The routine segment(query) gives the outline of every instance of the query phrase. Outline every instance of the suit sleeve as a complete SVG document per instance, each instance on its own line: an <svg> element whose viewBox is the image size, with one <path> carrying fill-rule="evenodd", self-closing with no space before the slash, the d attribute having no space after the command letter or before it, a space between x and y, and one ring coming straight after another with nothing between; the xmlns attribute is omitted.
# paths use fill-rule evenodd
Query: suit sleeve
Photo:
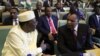
<svg viewBox="0 0 100 56"><path fill-rule="evenodd" d="M59 52L61 53L72 52L65 46L64 42L64 38L62 32L61 33L60 29L58 29L58 36L57 41L58 39L58 44L57 44Z"/></svg>
<svg viewBox="0 0 100 56"><path fill-rule="evenodd" d="M30 51L29 46L27 46L24 42L23 44L23 39L19 38L22 36L20 36L15 33L10 33L8 36L8 40L7 41L10 46L13 50L17 50L14 52L16 52L18 56L26 56L30 54L33 56L35 56L41 53L42 51L42 49L40 47L33 50L31 50Z"/></svg>
<svg viewBox="0 0 100 56"><path fill-rule="evenodd" d="M37 27L38 30L42 33L46 35L50 34L49 33L49 31L47 31L43 28L44 26L43 22L44 24L43 20L46 20L44 19L41 17L40 16L39 21Z"/></svg>
<svg viewBox="0 0 100 56"><path fill-rule="evenodd" d="M58 45L57 43L58 50L62 56L80 56L84 54L80 52L74 52L67 48L67 46L65 46L64 41L64 36L61 29L58 29L58 40L57 38L58 42Z"/></svg>
<svg viewBox="0 0 100 56"><path fill-rule="evenodd" d="M90 27L90 28L94 28L95 29L94 21L93 16L90 16L88 22L88 23Z"/></svg>
<svg viewBox="0 0 100 56"><path fill-rule="evenodd" d="M86 43L85 48L86 49L92 49L93 47L92 39L92 35L89 30L89 26L87 32L86 42L85 45Z"/></svg>

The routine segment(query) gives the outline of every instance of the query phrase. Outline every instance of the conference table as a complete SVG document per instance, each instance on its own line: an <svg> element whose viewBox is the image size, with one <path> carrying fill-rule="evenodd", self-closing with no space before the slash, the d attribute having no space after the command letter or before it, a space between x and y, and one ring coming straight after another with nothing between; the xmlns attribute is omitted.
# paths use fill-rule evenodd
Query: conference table
<svg viewBox="0 0 100 56"><path fill-rule="evenodd" d="M93 54L95 54L95 56L100 56L100 48L95 48L97 49L87 50L86 49L87 54L89 52Z"/></svg>
<svg viewBox="0 0 100 56"><path fill-rule="evenodd" d="M100 48L95 48L97 49L86 50L87 53L91 53L92 55L91 56L93 55L98 56L100 56ZM57 56L55 55L44 55L47 56Z"/></svg>

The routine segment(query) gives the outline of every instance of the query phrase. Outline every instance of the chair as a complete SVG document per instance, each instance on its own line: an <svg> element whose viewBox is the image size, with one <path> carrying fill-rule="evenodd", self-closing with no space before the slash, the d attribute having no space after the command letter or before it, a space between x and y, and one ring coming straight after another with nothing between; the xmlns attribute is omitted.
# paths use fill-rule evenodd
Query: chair
<svg viewBox="0 0 100 56"><path fill-rule="evenodd" d="M67 22L67 20L58 20L58 27L60 27L66 24Z"/></svg>
<svg viewBox="0 0 100 56"><path fill-rule="evenodd" d="M68 11L66 12L60 12L60 18L58 19L62 20L64 15L68 13Z"/></svg>
<svg viewBox="0 0 100 56"><path fill-rule="evenodd" d="M86 24L86 21L84 20L79 20L79 23L82 24Z"/></svg>
<svg viewBox="0 0 100 56"><path fill-rule="evenodd" d="M2 49L5 41L6 39L6 37L9 31L12 26L0 26L0 54L1 54ZM2 55L0 55L0 56L1 56Z"/></svg>
<svg viewBox="0 0 100 56"><path fill-rule="evenodd" d="M86 20L85 18L86 22L87 24L88 22L89 16L93 14L95 12L86 12Z"/></svg>
<svg viewBox="0 0 100 56"><path fill-rule="evenodd" d="M69 12L70 8L71 7L64 7L63 9L67 12Z"/></svg>
<svg viewBox="0 0 100 56"><path fill-rule="evenodd" d="M86 12L92 12L93 8L85 8Z"/></svg>
<svg viewBox="0 0 100 56"><path fill-rule="evenodd" d="M3 12L2 15L2 21L3 23L5 19L10 16L10 12L6 11L8 12Z"/></svg>

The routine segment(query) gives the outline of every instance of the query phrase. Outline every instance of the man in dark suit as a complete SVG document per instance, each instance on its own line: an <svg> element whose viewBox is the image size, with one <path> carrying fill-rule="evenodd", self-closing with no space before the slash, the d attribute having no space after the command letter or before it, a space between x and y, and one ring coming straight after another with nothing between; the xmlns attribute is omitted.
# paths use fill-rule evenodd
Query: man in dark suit
<svg viewBox="0 0 100 56"><path fill-rule="evenodd" d="M78 24L79 19L78 21L77 16L74 12L74 14L69 14L67 18L67 24L63 26L58 29L58 46L57 44L58 48L58 49L61 55L75 56L79 56L83 55L84 50L90 49L93 48L93 44L92 44L90 35L89 31L89 27L85 24ZM86 52L85 54L87 54Z"/></svg>
<svg viewBox="0 0 100 56"><path fill-rule="evenodd" d="M37 27L40 32L41 32L42 36L42 40L44 40L47 45L48 43L49 48L48 48L42 53L47 54L53 55L54 53L54 42L56 41L57 31L58 18L56 16L52 15L51 16L51 11L52 11L51 7L46 7L45 10L45 15L42 15L39 20L38 25Z"/></svg>
<svg viewBox="0 0 100 56"><path fill-rule="evenodd" d="M96 42L100 43L100 3L96 3L96 4L94 8L95 13L89 17L89 18L88 22L90 27L93 31L93 40Z"/></svg>
<svg viewBox="0 0 100 56"><path fill-rule="evenodd" d="M34 9L35 16L37 21L38 21L40 16L41 16L41 12L43 12L43 8L42 10L43 4L42 3L38 1L36 5L36 9Z"/></svg>
<svg viewBox="0 0 100 56"><path fill-rule="evenodd" d="M12 5L10 6L15 6L15 4L14 0L7 0L7 2L8 2Z"/></svg>
<svg viewBox="0 0 100 56"><path fill-rule="evenodd" d="M19 22L17 16L19 12L20 11L16 8L11 8L10 11L10 16L6 18L5 19L3 23L3 25L15 25L19 24Z"/></svg>
<svg viewBox="0 0 100 56"><path fill-rule="evenodd" d="M56 12L59 11L60 12L64 12L63 5L61 2L57 2L56 6L55 4L56 8L52 10L54 11L52 12Z"/></svg>
<svg viewBox="0 0 100 56"><path fill-rule="evenodd" d="M43 5L43 7L53 6L53 0L44 0Z"/></svg>
<svg viewBox="0 0 100 56"><path fill-rule="evenodd" d="M56 12L56 16L57 16L59 20L60 18L60 12L64 12L63 5L61 2L57 2L56 7L57 8L55 8L51 11Z"/></svg>
<svg viewBox="0 0 100 56"><path fill-rule="evenodd" d="M84 20L84 15L83 11L82 11L78 8L78 4L76 2L75 4L70 6L70 8L69 13L68 13L63 16L63 20L66 20L67 15L69 14L76 13L78 17L79 20Z"/></svg>

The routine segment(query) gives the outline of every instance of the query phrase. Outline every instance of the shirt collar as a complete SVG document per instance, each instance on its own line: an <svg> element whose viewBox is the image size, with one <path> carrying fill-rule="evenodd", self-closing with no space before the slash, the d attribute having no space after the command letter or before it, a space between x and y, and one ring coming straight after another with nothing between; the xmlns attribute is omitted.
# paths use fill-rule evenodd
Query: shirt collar
<svg viewBox="0 0 100 56"><path fill-rule="evenodd" d="M74 28L75 31L79 30L78 29L78 23Z"/></svg>

